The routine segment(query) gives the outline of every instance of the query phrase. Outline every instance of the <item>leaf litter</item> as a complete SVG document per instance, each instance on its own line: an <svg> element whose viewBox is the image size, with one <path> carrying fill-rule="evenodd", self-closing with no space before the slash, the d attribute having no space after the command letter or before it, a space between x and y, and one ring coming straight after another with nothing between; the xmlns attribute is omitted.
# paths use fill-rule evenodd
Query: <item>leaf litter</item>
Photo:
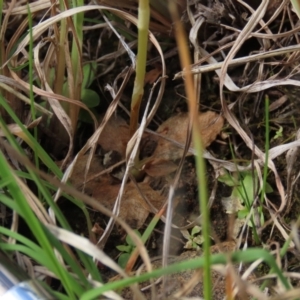
<svg viewBox="0 0 300 300"><path fill-rule="evenodd" d="M160 125L156 132L163 136L169 139L158 138L158 144L153 154L153 157L168 160L176 160L182 157L183 151L182 149L172 143L172 141L180 144L184 146L186 138L189 121L189 116L185 113L181 113L170 118ZM224 124L224 118L218 114L209 110L208 112L202 113L199 114L199 119L201 134L201 140L204 148L206 148L215 140L217 136L220 132ZM194 145L192 143L191 147Z"/></svg>
<svg viewBox="0 0 300 300"><path fill-rule="evenodd" d="M105 125L98 141L100 147L103 154L102 156L96 155L93 157L87 177L95 179L88 181L84 186L85 191L107 208L112 210L120 188L121 184L112 171L99 177L94 178L95 174L105 170L104 161L105 153L118 152L121 158L125 158L126 148L129 138L129 127L124 119L119 116L112 116ZM153 179L170 174L178 168L176 162L182 155L183 151L178 145L184 145L186 137L189 119L187 114L183 113L169 118L159 126L156 132L160 134L159 138L154 135L145 134L148 140L152 140L157 143L156 148L151 156L141 161L142 166L140 171L143 171ZM150 184L152 182L146 177L143 182L138 182L138 189L132 181L126 183L121 203L119 216L133 228L139 229L143 226L150 212L155 213L148 203L150 202L157 211L164 205L166 200L165 196L159 191L153 189ZM202 142L206 148L214 141L224 125L224 121L223 117L213 111L209 111L204 113L199 114ZM71 177L71 180L75 186L83 188L82 175L86 167L88 155L84 155L76 164Z"/></svg>

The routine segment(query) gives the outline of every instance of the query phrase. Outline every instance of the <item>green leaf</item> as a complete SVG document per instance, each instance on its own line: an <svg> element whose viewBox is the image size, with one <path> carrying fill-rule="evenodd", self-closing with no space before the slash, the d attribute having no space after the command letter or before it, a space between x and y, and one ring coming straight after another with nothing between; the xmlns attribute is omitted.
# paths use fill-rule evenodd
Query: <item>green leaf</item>
<svg viewBox="0 0 300 300"><path fill-rule="evenodd" d="M119 250L119 251L124 252L130 253L132 250L132 246L128 245L119 245L115 247Z"/></svg>
<svg viewBox="0 0 300 300"><path fill-rule="evenodd" d="M83 67L83 77L82 88L84 89L89 87L92 83L94 81L97 67L97 63L95 62L90 62L92 63L85 64Z"/></svg>
<svg viewBox="0 0 300 300"><path fill-rule="evenodd" d="M250 205L253 203L254 199L254 183L256 188L257 186L257 175L254 175L254 179L252 175L253 174L246 174L246 175L242 182L241 186L238 187L240 195L240 196L243 200L243 202L248 203L246 204Z"/></svg>
<svg viewBox="0 0 300 300"><path fill-rule="evenodd" d="M258 212L260 216L260 223L262 227L264 224L265 220L263 212L263 208L260 206L256 209L258 209Z"/></svg>
<svg viewBox="0 0 300 300"><path fill-rule="evenodd" d="M239 199L241 203L242 201L242 203L244 202L242 196L241 198L241 193L240 188L242 187L234 187L232 191L232 193L230 197L230 198Z"/></svg>
<svg viewBox="0 0 300 300"><path fill-rule="evenodd" d="M192 240L188 240L185 245L184 248L185 249L192 249L193 248L193 244Z"/></svg>
<svg viewBox="0 0 300 300"><path fill-rule="evenodd" d="M218 177L218 181L223 183L227 185L227 186L231 186L231 187L239 185L239 182L228 172L226 172L226 173Z"/></svg>
<svg viewBox="0 0 300 300"><path fill-rule="evenodd" d="M188 240L192 237L191 236L188 230L181 230L181 232L184 238Z"/></svg>
<svg viewBox="0 0 300 300"><path fill-rule="evenodd" d="M126 265L130 257L130 253L124 253L120 255L118 259L118 263L120 267L125 268Z"/></svg>
<svg viewBox="0 0 300 300"><path fill-rule="evenodd" d="M55 78L56 69L53 67L54 68L50 68L49 73L49 84L52 88L53 86L53 85Z"/></svg>
<svg viewBox="0 0 300 300"><path fill-rule="evenodd" d="M81 93L81 98L83 103L89 108L95 107L99 105L100 101L100 97L99 96L95 91L88 89L83 89Z"/></svg>
<svg viewBox="0 0 300 300"><path fill-rule="evenodd" d="M295 0L291 0L292 5L299 19L300 19L300 6L299 1Z"/></svg>
<svg viewBox="0 0 300 300"><path fill-rule="evenodd" d="M204 240L202 236L200 235L196 236L193 240L193 243L197 243L195 244L199 245L203 244Z"/></svg>
<svg viewBox="0 0 300 300"><path fill-rule="evenodd" d="M261 212L260 214L260 218L261 226L263 226L265 222L264 214Z"/></svg>
<svg viewBox="0 0 300 300"><path fill-rule="evenodd" d="M196 226L192 228L191 235L194 236L200 232L201 232L201 227L200 226Z"/></svg>
<svg viewBox="0 0 300 300"><path fill-rule="evenodd" d="M276 134L273 138L274 140L279 138L283 136L282 134L283 132L283 127L281 126L279 126L279 128L276 132Z"/></svg>
<svg viewBox="0 0 300 300"><path fill-rule="evenodd" d="M192 244L192 248L195 249L197 249L198 246L197 243L193 242Z"/></svg>
<svg viewBox="0 0 300 300"><path fill-rule="evenodd" d="M243 219L246 218L249 213L248 209L246 209L238 211L238 217L239 219Z"/></svg>
<svg viewBox="0 0 300 300"><path fill-rule="evenodd" d="M129 235L127 235L126 238L126 242L128 245L135 246L135 243L134 243ZM141 239L141 235L139 231L138 230L134 230L134 231Z"/></svg>
<svg viewBox="0 0 300 300"><path fill-rule="evenodd" d="M69 87L67 82L64 82L63 87L62 93L64 96L68 96L69 92Z"/></svg>
<svg viewBox="0 0 300 300"><path fill-rule="evenodd" d="M273 188L271 186L268 182L266 182L265 191L265 193L272 193L273 192Z"/></svg>

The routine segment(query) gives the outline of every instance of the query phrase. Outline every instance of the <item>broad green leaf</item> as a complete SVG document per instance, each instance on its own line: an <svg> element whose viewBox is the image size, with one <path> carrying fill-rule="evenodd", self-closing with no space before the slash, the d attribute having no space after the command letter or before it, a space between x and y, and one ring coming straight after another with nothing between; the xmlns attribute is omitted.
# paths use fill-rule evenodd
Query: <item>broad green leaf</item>
<svg viewBox="0 0 300 300"><path fill-rule="evenodd" d="M88 89L83 89L81 92L81 98L83 103L89 108L95 107L99 105L100 101L100 97L99 96L95 91Z"/></svg>
<svg viewBox="0 0 300 300"><path fill-rule="evenodd" d="M83 67L83 77L82 88L84 89L89 87L92 83L94 81L97 67L97 63L95 62L90 62L92 63L85 64Z"/></svg>
<svg viewBox="0 0 300 300"><path fill-rule="evenodd" d="M240 187L236 186L238 187L234 187L232 191L232 193L230 197L231 198L236 199L240 199L238 200L242 203L244 203L244 199L242 198L240 190L242 188Z"/></svg>
<svg viewBox="0 0 300 300"><path fill-rule="evenodd" d="M135 246L135 243L134 243L129 235L127 235L126 238L126 242L128 245ZM138 230L134 230L134 231L141 239L141 235L139 231Z"/></svg>
<svg viewBox="0 0 300 300"><path fill-rule="evenodd" d="M199 235L193 238L193 243L197 243L195 244L199 245L203 244L204 240L202 235Z"/></svg>
<svg viewBox="0 0 300 300"><path fill-rule="evenodd" d="M244 200L242 201L247 203L250 205L253 203L254 199L254 183L256 188L257 186L257 177L255 174L254 179L252 175L253 174L246 174L246 175L243 180L241 186L238 187L240 195L240 197ZM249 203L248 202L249 200Z"/></svg>
<svg viewBox="0 0 300 300"><path fill-rule="evenodd" d="M273 188L271 186L268 182L266 182L265 193L272 193L273 192Z"/></svg>
<svg viewBox="0 0 300 300"><path fill-rule="evenodd" d="M188 230L181 230L181 233L185 239L189 240L191 236Z"/></svg>
<svg viewBox="0 0 300 300"><path fill-rule="evenodd" d="M238 211L238 217L239 219L243 219L246 218L249 213L248 209L244 208L246 209Z"/></svg>
<svg viewBox="0 0 300 300"><path fill-rule="evenodd" d="M127 252L127 253L131 252L132 248L132 246L128 245L120 245L116 246L117 249L122 252Z"/></svg>
<svg viewBox="0 0 300 300"><path fill-rule="evenodd" d="M192 228L191 235L194 236L198 233L201 232L201 227L200 226L196 226Z"/></svg>
<svg viewBox="0 0 300 300"><path fill-rule="evenodd" d="M188 240L185 245L184 248L185 249L192 249L193 248L193 244L192 240Z"/></svg>
<svg viewBox="0 0 300 300"><path fill-rule="evenodd" d="M120 267L125 268L126 265L129 259L131 254L129 253L124 253L120 255L118 259L118 263Z"/></svg>

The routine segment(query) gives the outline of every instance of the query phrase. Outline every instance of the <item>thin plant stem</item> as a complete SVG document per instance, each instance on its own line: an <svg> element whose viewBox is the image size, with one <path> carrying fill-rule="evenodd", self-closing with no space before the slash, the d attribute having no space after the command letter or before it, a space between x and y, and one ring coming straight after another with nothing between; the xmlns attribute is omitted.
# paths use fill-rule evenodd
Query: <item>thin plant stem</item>
<svg viewBox="0 0 300 300"><path fill-rule="evenodd" d="M263 175L263 186L261 194L261 198L260 200L262 204L264 200L265 189L267 180L268 165L269 149L270 134L269 115L269 98L267 94L265 97L265 159ZM286 253L290 245L291 240L292 240L290 236L285 242L283 246L280 250L280 257L282 258ZM262 283L261 288L262 291L266 287L270 280L266 280ZM268 274L272 274L274 270L273 271L273 267Z"/></svg>
<svg viewBox="0 0 300 300"><path fill-rule="evenodd" d="M36 120L36 111L34 103L33 82L33 71L34 73L33 66L33 46L32 25L32 15L30 9L29 4L27 4L28 17L29 33L30 37L29 46L29 54L28 52L29 58L29 82L30 86L29 91L29 96L31 104L30 107L32 120ZM36 168L40 169L39 168L39 158L36 149L33 149L34 157ZM33 129L33 132L34 138L37 142L38 138L37 126L36 125ZM40 199L40 191L38 191L38 196Z"/></svg>
<svg viewBox="0 0 300 300"><path fill-rule="evenodd" d="M2 24L2 18L3 4L3 0L0 0L0 27ZM2 40L2 35L1 38ZM0 31L2 31L1 29Z"/></svg>
<svg viewBox="0 0 300 300"><path fill-rule="evenodd" d="M139 0L138 17L138 47L136 67L136 74L133 91L131 103L130 131L131 137L137 129L138 121L140 106L144 92L144 81L146 70L147 49L148 41L148 32L150 17L150 13L149 0Z"/></svg>
<svg viewBox="0 0 300 300"><path fill-rule="evenodd" d="M265 160L263 174L263 185L261 195L261 200L260 198L261 204L262 204L264 200L265 191L267 182L268 168L269 149L270 145L270 133L269 114L269 99L268 95L266 95L265 100Z"/></svg>
<svg viewBox="0 0 300 300"><path fill-rule="evenodd" d="M69 90L71 98L76 100L80 100L81 96L82 80L82 54L83 32L83 28L84 13L79 13L74 15L73 19L74 21L75 32L73 37L71 55L72 66L73 80L73 87ZM70 105L70 109L69 114L72 124L74 135L76 132L79 112L80 108L76 105ZM84 0L73 0L73 7L79 7L84 5Z"/></svg>
<svg viewBox="0 0 300 300"><path fill-rule="evenodd" d="M161 217L165 212L165 207L163 207L153 218L150 223L147 227L141 238L142 242L145 244L147 240L148 240L155 228ZM134 265L135 264L139 254L138 249L139 248L135 248L130 257L126 265L125 272L126 270L126 273L132 272L131 271Z"/></svg>
<svg viewBox="0 0 300 300"><path fill-rule="evenodd" d="M59 32L57 32L59 40L59 42L57 46L57 63L55 80L54 87L54 92L61 95L63 94L63 87L66 61L65 58L65 43L67 35L67 22L65 18L63 18L60 23L60 27ZM69 104L65 102L62 102L62 105L67 112L68 112L69 108ZM60 3L60 10L63 11L66 9L63 1L61 0Z"/></svg>
<svg viewBox="0 0 300 300"><path fill-rule="evenodd" d="M190 119L193 127L192 136L195 148L197 153L196 160L196 170L198 181L198 196L202 217L201 223L202 225L202 232L204 240L203 246L203 250L204 263L203 267L204 271L204 298L208 300L212 298L211 291L211 281L210 258L211 257L210 250L210 219L209 214L207 188L205 163L203 157L203 146L200 134L200 126L198 116L198 105L194 87L194 83L190 67L191 63L187 40L185 31L179 17L175 1L169 1L169 9L175 25L175 35L179 51L179 55L182 68L186 70L185 83L185 90L187 95Z"/></svg>

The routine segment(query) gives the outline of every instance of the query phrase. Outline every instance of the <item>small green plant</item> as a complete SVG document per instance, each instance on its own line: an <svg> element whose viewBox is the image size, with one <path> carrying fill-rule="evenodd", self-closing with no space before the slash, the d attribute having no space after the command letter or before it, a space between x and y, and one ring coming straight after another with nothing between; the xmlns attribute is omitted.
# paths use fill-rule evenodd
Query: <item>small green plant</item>
<svg viewBox="0 0 300 300"><path fill-rule="evenodd" d="M283 137L283 127L281 126L279 126L279 128L276 132L275 137L274 135L273 140Z"/></svg>
<svg viewBox="0 0 300 300"><path fill-rule="evenodd" d="M83 66L83 81L81 91L81 100L93 113L97 118L97 112L93 108L99 105L100 101L100 98L98 94L93 90L89 88L95 79L96 75L97 64L94 62L90 62L92 63L88 63ZM87 111L82 109L79 114L79 121L87 123L93 123L93 121L90 115ZM67 81L64 86L64 89L67 88Z"/></svg>
<svg viewBox="0 0 300 300"><path fill-rule="evenodd" d="M186 249L190 249L199 250L200 248L200 247L204 241L203 237L200 233L202 229L200 226L196 226L192 228L191 233L187 230L182 230L181 232L184 238L188 240L187 241L184 247Z"/></svg>
<svg viewBox="0 0 300 300"><path fill-rule="evenodd" d="M97 66L96 62L91 62L83 65L83 80L81 90L81 101L92 111L94 115L97 115L96 111L92 109L100 104L100 96L93 90L89 88L95 79ZM79 114L79 121L88 123L92 123L93 121L89 113L85 110L81 110ZM55 68L51 68L49 74L49 80L50 86L53 86L55 79ZM68 83L66 77L65 77L62 91L62 95L68 97L69 93L68 87ZM39 105L46 106L46 100ZM41 86L40 80L37 80L38 85Z"/></svg>
<svg viewBox="0 0 300 300"><path fill-rule="evenodd" d="M129 235L127 235L126 238L126 244L124 245L120 245L116 246L117 249L122 252L118 258L118 264L124 269L128 261L136 246L135 244ZM136 234L140 237L142 237L139 231L138 230L134 230Z"/></svg>
<svg viewBox="0 0 300 300"><path fill-rule="evenodd" d="M254 200L257 195L261 194L261 190L258 190L258 177L256 173L256 172L248 171L244 172L234 173L230 174L228 171L217 179L222 182L228 186L233 187L232 194L228 197L222 197L222 203L225 208L227 213L237 213L239 219L246 219L250 212ZM264 224L264 217L262 209L262 205L258 207L258 212L261 225ZM265 191L267 194L273 191L270 185L266 182ZM252 227L252 221L248 224Z"/></svg>

